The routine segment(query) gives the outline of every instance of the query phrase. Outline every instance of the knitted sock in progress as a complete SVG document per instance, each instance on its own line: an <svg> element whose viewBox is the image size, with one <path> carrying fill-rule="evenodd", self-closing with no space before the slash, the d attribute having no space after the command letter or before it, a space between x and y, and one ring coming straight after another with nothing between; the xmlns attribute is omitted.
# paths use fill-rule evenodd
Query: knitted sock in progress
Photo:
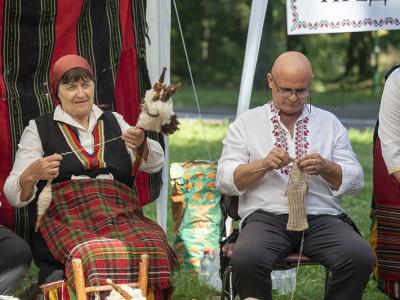
<svg viewBox="0 0 400 300"><path fill-rule="evenodd" d="M289 214L287 226L287 230L294 231L302 231L308 228L307 215L305 204L305 197L308 190L308 186L307 184L304 170L299 168L296 162L293 162L291 173L287 190L288 202L289 210Z"/></svg>

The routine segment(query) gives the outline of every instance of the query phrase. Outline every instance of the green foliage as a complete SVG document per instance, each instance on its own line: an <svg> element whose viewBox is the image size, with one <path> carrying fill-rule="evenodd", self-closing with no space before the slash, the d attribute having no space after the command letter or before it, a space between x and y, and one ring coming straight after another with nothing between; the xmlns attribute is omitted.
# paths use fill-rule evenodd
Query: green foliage
<svg viewBox="0 0 400 300"><path fill-rule="evenodd" d="M264 24L262 37L254 82L257 89L265 87L265 74L270 71L274 60L281 52L288 50L296 50L301 51L307 55L313 63L315 78L324 82L334 83L340 81L356 83L361 80L371 79L374 71L378 70L382 79L388 67L398 62L398 50L400 43L400 31L357 32L351 33L303 35L288 36L286 25L286 1L282 0L269 1ZM247 36L248 24L251 8L251 0L238 0L234 1L224 0L213 1L203 0L195 1L176 1L195 82L203 86L225 88L237 88L240 82ZM176 17L174 9L171 15L172 19L171 30L171 68L172 80L187 82L189 77Z"/></svg>
<svg viewBox="0 0 400 300"><path fill-rule="evenodd" d="M351 103L361 103L378 101L379 97L372 92L371 82L366 81L351 85L342 83L334 83L326 84L319 81L314 81L312 89L312 103L317 106L326 105L335 105L339 106ZM207 113L229 113L236 112L239 94L239 87L227 88L217 87L196 86L198 98L202 112ZM186 83L174 97L174 106L176 110L185 111L197 111L194 95L190 85ZM255 107L265 104L267 98L271 97L271 92L265 88L258 88L253 90L250 106Z"/></svg>
<svg viewBox="0 0 400 300"><path fill-rule="evenodd" d="M214 1L200 0L198 1L177 1L177 5L183 32L195 79L205 83L211 78L216 83L232 84L239 81L235 80L226 81L226 74L238 74L243 62L238 57L244 57L244 46L246 42L247 26L250 13L250 1L230 1L226 0ZM174 11L172 14L171 45L172 68L173 80L184 78L188 78L187 68L177 21Z"/></svg>

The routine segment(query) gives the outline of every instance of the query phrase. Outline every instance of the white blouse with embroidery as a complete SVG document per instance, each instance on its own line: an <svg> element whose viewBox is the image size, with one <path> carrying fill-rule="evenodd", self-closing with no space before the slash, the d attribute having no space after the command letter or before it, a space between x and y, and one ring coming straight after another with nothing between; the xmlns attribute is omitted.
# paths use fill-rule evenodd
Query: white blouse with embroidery
<svg viewBox="0 0 400 300"><path fill-rule="evenodd" d="M382 155L389 173L391 174L400 170L400 68L398 68L390 75L385 84L384 90L382 95L379 113L379 127L378 132L382 149Z"/></svg>
<svg viewBox="0 0 400 300"><path fill-rule="evenodd" d="M20 202L20 196L21 191L19 181L20 176L28 167L31 164L38 159L42 158L44 154L41 141L35 121L31 120L22 134L12 171L6 181L3 190L8 202L15 207L23 207L33 200L37 190L35 187L31 197L28 201ZM68 114L63 111L61 106L57 106L54 112L54 120L63 122L76 127L79 135L79 139L82 146L90 155L94 150L94 139L92 133L97 123L103 112L98 106L94 105L89 120L89 126L87 130L78 123ZM156 141L147 138L149 149L149 155L147 161L142 161L140 168L143 171L149 173L159 171L162 167L164 159L164 153L160 144ZM123 118L120 114L113 112L121 129L122 133L126 131L131 127ZM112 174L101 174L96 178L113 179ZM135 158L135 153L127 148L133 162ZM73 179L88 178L87 176L72 176Z"/></svg>
<svg viewBox="0 0 400 300"><path fill-rule="evenodd" d="M286 148L291 157L298 158L305 154L318 153L324 158L334 161L342 167L342 183L339 189L335 191L331 189L329 184L320 176L307 176L309 191L306 198L307 213L312 215L323 214L337 215L343 212L340 203L340 196L346 193L355 193L360 191L363 186L363 171L352 149L348 136L347 131L338 119L331 113L312 106L305 106L302 114L296 122L293 137L281 121L277 111L271 101L265 105L248 111L240 115L229 127L228 133L223 142L223 150L218 165L216 184L221 192L230 195L239 195L239 215L243 219L255 210L260 209L278 214L288 214L288 203L286 193L291 166L267 172L265 176L244 190L239 191L235 185L233 175L236 168L240 165L264 158L276 146Z"/></svg>

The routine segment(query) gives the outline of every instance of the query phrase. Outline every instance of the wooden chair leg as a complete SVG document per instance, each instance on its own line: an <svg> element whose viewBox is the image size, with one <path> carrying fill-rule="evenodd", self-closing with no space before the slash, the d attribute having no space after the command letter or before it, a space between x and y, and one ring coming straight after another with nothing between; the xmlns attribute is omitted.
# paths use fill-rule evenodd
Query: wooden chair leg
<svg viewBox="0 0 400 300"><path fill-rule="evenodd" d="M85 287L85 283L83 269L81 259L75 257L72 261L75 289L77 300L87 300L87 293L102 291L109 291L112 289L111 285L105 286ZM139 264L139 282L137 283L129 284L130 286L135 287L140 287L143 296L147 298L147 293L149 261L149 254L141 254L141 260Z"/></svg>
<svg viewBox="0 0 400 300"><path fill-rule="evenodd" d="M149 255L147 254L142 254L141 257L141 261L139 264L139 288L141 289L143 297L147 297L148 274L149 262Z"/></svg>
<svg viewBox="0 0 400 300"><path fill-rule="evenodd" d="M77 300L87 300L87 297L85 289L85 284L83 270L82 263L80 259L74 259L72 260L74 279L75 288Z"/></svg>

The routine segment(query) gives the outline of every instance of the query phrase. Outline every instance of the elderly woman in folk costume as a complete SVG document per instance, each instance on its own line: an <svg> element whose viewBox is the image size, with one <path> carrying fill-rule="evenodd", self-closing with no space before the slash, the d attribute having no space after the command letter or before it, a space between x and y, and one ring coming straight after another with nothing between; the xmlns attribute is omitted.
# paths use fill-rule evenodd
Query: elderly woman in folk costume
<svg viewBox="0 0 400 300"><path fill-rule="evenodd" d="M149 284L153 287L164 292L169 291L174 260L174 255L169 246L164 232L158 225L143 216L142 210L138 204L136 192L132 189L134 181L132 170L139 148L142 160L138 168L145 172L155 172L161 169L163 162L163 150L158 142L145 137L144 131L125 122L122 116L114 112L104 111L93 103L95 79L92 68L84 58L76 55L68 55L59 59L54 65L51 76L51 88L53 100L60 102L53 113L31 120L22 136L11 173L4 186L4 193L12 206L21 207L28 205L31 224L36 218L37 202L40 192L47 182L51 181L51 202L39 228L32 236L32 249L35 262L39 268L39 284L59 280L66 276L69 280L72 272L71 257L79 257L84 261L90 254L91 279L95 284L104 283L105 279L101 275L108 269L115 273L106 276L118 281L136 281L138 260L141 253L146 253L150 255Z"/></svg>

